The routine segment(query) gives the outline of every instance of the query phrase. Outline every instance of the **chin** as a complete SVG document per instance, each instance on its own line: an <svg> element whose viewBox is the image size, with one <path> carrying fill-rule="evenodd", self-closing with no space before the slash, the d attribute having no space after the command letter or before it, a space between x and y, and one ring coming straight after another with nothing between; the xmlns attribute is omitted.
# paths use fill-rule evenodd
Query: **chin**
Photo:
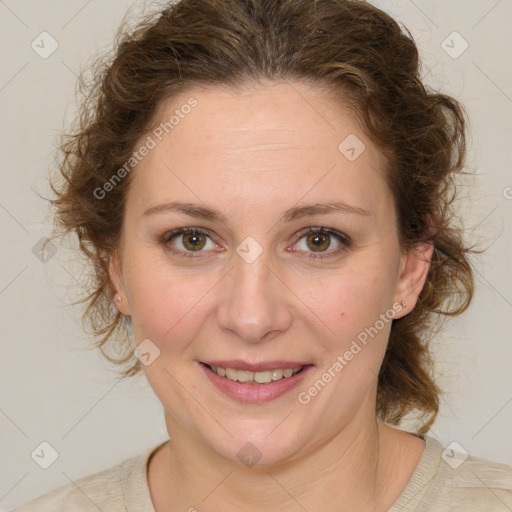
<svg viewBox="0 0 512 512"><path fill-rule="evenodd" d="M248 467L258 467L273 466L289 462L299 457L308 447L314 444L313 438L317 429L309 428L304 418L300 418L294 414L287 413L283 410L279 417L268 416L264 419L235 418L231 421L221 423L224 428L215 427L207 423L198 424L196 432L210 449L229 461L242 464Z"/></svg>

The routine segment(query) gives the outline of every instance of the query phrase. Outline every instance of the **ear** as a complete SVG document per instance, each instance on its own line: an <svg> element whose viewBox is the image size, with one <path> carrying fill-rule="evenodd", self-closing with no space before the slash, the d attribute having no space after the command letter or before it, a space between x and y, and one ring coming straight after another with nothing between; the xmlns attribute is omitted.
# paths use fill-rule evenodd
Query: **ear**
<svg viewBox="0 0 512 512"><path fill-rule="evenodd" d="M110 284L112 291L114 304L118 311L124 315L129 316L131 313L127 299L125 287L124 277L120 255L115 251L108 256L108 267Z"/></svg>
<svg viewBox="0 0 512 512"><path fill-rule="evenodd" d="M401 256L399 276L395 298L395 302L404 305L401 311L400 310L394 318L399 318L404 316L414 309L416 303L425 283L430 267L434 246L432 241L421 242L414 246Z"/></svg>

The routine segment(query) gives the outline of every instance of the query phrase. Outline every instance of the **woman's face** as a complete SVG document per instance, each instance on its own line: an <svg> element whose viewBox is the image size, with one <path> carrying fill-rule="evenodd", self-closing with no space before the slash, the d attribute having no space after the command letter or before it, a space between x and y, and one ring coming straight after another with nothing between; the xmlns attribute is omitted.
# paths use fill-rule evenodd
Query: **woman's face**
<svg viewBox="0 0 512 512"><path fill-rule="evenodd" d="M384 179L384 158L364 134L355 118L301 82L262 84L242 93L221 87L197 88L172 99L161 112L161 125L140 141L148 149L133 173L127 198L119 258L112 258L111 277L121 299L116 306L131 317L145 375L164 406L169 429L181 429L229 460L271 464L294 459L347 429L358 430L374 422L377 377L384 354L392 320L412 310L428 267L418 253L401 254L396 228L393 199ZM227 375L242 381L256 379L262 383L242 383L214 373L204 363L230 369ZM304 367L302 371L289 378L280 370ZM192 232L171 234L177 228L189 228Z"/></svg>

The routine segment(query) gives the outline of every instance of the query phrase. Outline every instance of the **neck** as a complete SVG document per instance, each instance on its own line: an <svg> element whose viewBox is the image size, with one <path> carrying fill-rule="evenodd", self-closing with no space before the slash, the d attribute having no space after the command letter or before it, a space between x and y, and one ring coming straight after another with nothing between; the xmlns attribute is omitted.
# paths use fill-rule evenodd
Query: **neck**
<svg viewBox="0 0 512 512"><path fill-rule="evenodd" d="M250 468L221 456L166 414L166 421L171 441L166 445L153 469L150 488L156 511L175 510L243 510L248 512L277 508L284 512L297 510L301 507L307 510L331 510L334 503L337 511L352 511L386 510L405 486L421 454L423 441L367 418L356 418L333 438L289 462L265 467L254 466ZM411 438L421 443L421 451L417 442L412 453L403 453L410 450Z"/></svg>

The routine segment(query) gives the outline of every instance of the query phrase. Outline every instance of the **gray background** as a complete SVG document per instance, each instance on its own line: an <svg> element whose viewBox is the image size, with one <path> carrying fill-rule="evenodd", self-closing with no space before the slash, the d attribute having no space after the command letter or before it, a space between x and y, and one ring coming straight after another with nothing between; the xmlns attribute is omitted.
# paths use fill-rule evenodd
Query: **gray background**
<svg viewBox="0 0 512 512"><path fill-rule="evenodd" d="M49 195L47 177L53 163L55 138L75 111L74 88L80 69L99 48L107 48L129 4L121 0L0 1L0 40L2 47L2 65L0 69L1 153L0 224L2 228L2 251L0 271L1 336L0 353L0 509L9 509L46 491L120 462L167 438L161 407L143 376L121 383L97 353L85 350L89 340L79 324L80 309L69 305L85 280L74 251L59 242L42 263L37 244L52 231L48 208L38 194ZM476 297L468 313L451 322L434 344L440 384L446 391L440 414L431 432L446 446L455 440L472 455L512 464L512 385L510 332L512 309L512 278L510 268L512 241L511 108L512 96L510 20L512 16L512 0L414 0L372 2L404 22L412 32L422 53L426 81L464 102L472 122L468 168L477 172L464 188L460 207L470 235L490 248L477 258ZM45 471L30 456L44 440L58 452L58 458ZM51 39L39 35L46 30L59 46L45 59L31 47L32 41L40 53L51 49Z"/></svg>

